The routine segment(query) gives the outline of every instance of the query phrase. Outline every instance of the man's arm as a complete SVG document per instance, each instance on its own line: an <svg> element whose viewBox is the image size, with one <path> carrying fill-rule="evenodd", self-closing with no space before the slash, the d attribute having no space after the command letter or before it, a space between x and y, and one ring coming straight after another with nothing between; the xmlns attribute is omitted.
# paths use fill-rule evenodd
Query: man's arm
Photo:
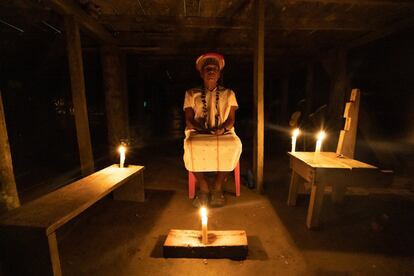
<svg viewBox="0 0 414 276"><path fill-rule="evenodd" d="M225 132L229 130L234 126L235 120L235 115L236 109L239 107L235 106L231 106L230 112L228 117L226 121L222 124L221 128L218 129L213 132L213 134L217 135L221 135L225 133Z"/></svg>
<svg viewBox="0 0 414 276"><path fill-rule="evenodd" d="M185 115L186 129L189 129L202 130L203 128L200 123L195 120L195 115L194 110L190 107L186 108L185 109Z"/></svg>
<svg viewBox="0 0 414 276"><path fill-rule="evenodd" d="M228 117L226 121L222 124L222 127L228 130L232 128L234 126L235 120L235 115L236 109L239 107L235 106L231 106L230 112Z"/></svg>

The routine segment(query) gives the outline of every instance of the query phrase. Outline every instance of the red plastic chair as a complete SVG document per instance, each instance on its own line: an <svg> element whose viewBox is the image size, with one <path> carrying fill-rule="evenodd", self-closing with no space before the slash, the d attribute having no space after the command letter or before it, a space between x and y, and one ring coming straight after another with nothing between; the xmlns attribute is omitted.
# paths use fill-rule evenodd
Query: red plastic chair
<svg viewBox="0 0 414 276"><path fill-rule="evenodd" d="M189 197L190 199L194 198L195 194L195 185L196 179L194 175L190 170L188 173L189 192ZM236 189L236 196L240 196L240 167L239 160L234 170L235 183Z"/></svg>

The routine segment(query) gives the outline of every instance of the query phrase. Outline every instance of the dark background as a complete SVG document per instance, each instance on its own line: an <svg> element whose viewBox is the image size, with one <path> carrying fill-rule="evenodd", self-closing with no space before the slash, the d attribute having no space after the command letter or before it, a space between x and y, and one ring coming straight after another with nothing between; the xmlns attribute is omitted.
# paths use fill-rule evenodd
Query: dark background
<svg viewBox="0 0 414 276"><path fill-rule="evenodd" d="M0 67L0 87L4 104L7 126L18 190L22 196L47 187L55 187L69 182L79 176L79 160L71 98L68 68L64 35L59 33L45 35L41 40L24 38L16 32L13 42L27 45L24 51L11 47L1 54ZM348 55L347 68L351 88L361 88L362 94L356 158L376 165L381 168L394 170L396 176L401 178L406 188L413 189L414 153L414 30L408 30L352 50ZM194 66L195 56L173 58L169 57L127 54L126 57L132 153L139 160L140 149L151 143L163 143L163 138L182 140L184 127L182 107L185 90L201 83ZM100 168L117 161L109 158L106 131L106 122L99 51L88 49L83 53L86 91L91 135L96 168ZM244 158L252 158L251 152L253 133L253 63L250 57L227 56L222 83L235 91L240 108L237 112L236 130L243 142ZM283 157L290 146L288 121L280 118L282 76L280 70L265 60L265 159ZM288 115L296 110L298 102L305 97L306 68L300 65L290 64L295 70L289 73L289 92ZM313 111L329 102L330 79L322 64L315 62ZM329 118L323 118L329 134L338 134L340 129L329 128ZM336 138L326 145L326 150L335 150ZM308 150L313 150L313 139L308 136ZM318 130L319 126L311 124L309 130Z"/></svg>

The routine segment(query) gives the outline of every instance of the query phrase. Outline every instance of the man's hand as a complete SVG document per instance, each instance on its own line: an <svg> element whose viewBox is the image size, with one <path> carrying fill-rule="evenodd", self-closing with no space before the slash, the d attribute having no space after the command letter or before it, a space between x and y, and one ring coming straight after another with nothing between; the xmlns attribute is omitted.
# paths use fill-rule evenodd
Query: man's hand
<svg viewBox="0 0 414 276"><path fill-rule="evenodd" d="M212 134L215 135L223 135L226 131L224 127L222 127L211 131Z"/></svg>

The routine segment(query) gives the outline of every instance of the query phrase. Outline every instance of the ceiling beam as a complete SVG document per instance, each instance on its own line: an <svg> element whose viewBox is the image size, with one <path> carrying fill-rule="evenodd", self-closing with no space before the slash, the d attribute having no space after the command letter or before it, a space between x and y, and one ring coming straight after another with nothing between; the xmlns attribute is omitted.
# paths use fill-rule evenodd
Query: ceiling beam
<svg viewBox="0 0 414 276"><path fill-rule="evenodd" d="M46 0L50 7L58 13L64 15L69 15L74 16L75 19L84 30L92 36L102 42L106 44L116 44L116 41L112 35L100 24L94 19L81 9L81 7L77 5L73 1L57 0Z"/></svg>
<svg viewBox="0 0 414 276"><path fill-rule="evenodd" d="M220 17L176 17L172 16L164 17L140 17L124 15L125 16L110 16L106 15L99 18L99 22L103 25L109 26L115 31L172 31L178 28L183 29L217 29L240 30L252 30L253 21L244 19L235 19ZM348 19L333 21L328 21L323 19L317 18L311 20L308 18L300 18L282 17L275 20L266 20L266 30L337 30L350 31L373 30L378 26L369 26L361 19L360 21Z"/></svg>
<svg viewBox="0 0 414 276"><path fill-rule="evenodd" d="M198 55L202 53L211 51L213 49L206 47L197 47L179 48L168 46L170 47L155 47L133 46L119 46L119 49L125 53L143 55L166 56L174 56L179 55L185 56ZM240 47L221 46L213 48L214 50L224 55L246 56L250 57L253 51L253 47ZM266 54L269 56L278 56L284 53L281 49L266 49ZM90 46L92 47L82 47L83 51L88 52L92 52L99 51L98 47Z"/></svg>
<svg viewBox="0 0 414 276"><path fill-rule="evenodd" d="M273 1L275 5L287 5L304 3L325 4L335 4L348 5L371 6L379 6L402 7L414 7L414 2L409 0L276 0L278 1Z"/></svg>
<svg viewBox="0 0 414 276"><path fill-rule="evenodd" d="M404 19L397 22L393 24L386 26L382 28L377 31L373 31L359 38L348 43L347 48L353 48L361 46L367 44L371 42L385 37L389 35L391 35L399 31L401 31L405 29L414 28L414 17L410 17L405 19Z"/></svg>

